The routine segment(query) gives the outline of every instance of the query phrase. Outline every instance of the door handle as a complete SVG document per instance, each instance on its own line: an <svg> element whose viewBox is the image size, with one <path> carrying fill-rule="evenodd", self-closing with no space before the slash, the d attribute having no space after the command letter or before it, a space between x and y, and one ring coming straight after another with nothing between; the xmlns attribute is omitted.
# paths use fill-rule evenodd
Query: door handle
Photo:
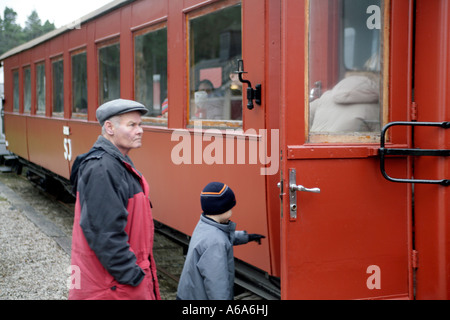
<svg viewBox="0 0 450 320"><path fill-rule="evenodd" d="M290 190L293 191L311 192L312 193L319 193L321 192L320 188L307 188L301 185L290 184Z"/></svg>
<svg viewBox="0 0 450 320"><path fill-rule="evenodd" d="M238 70L233 73L239 74L238 75L239 79L241 83L244 83L248 85L247 90L247 98L248 102L247 107L250 111L254 108L253 99L257 105L261 105L261 95L262 97L261 88L261 84L257 84L253 90L252 85L250 81L242 78L242 74L248 73L244 71L244 63L242 59L240 59L236 62L238 62Z"/></svg>
<svg viewBox="0 0 450 320"><path fill-rule="evenodd" d="M296 182L296 170L294 169L289 169L289 187L290 209L290 220L294 222L297 218L297 191L308 192L316 193L320 193L322 191L318 188L307 188L301 185L297 185Z"/></svg>

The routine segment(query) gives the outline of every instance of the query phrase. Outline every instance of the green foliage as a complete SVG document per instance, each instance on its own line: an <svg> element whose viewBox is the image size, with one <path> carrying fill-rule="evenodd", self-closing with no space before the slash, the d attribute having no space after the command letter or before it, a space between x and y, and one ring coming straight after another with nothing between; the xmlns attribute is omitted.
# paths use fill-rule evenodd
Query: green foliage
<svg viewBox="0 0 450 320"><path fill-rule="evenodd" d="M0 55L17 46L51 31L55 29L55 25L47 20L43 25L37 13L34 9L27 20L23 29L16 21L17 14L13 9L6 7L3 13L3 19L0 15Z"/></svg>

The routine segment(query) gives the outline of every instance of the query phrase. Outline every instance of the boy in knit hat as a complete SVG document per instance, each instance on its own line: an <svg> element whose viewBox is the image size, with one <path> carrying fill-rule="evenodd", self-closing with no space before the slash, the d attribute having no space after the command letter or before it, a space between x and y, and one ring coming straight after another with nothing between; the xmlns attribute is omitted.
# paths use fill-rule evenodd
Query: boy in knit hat
<svg viewBox="0 0 450 320"><path fill-rule="evenodd" d="M234 282L234 264L233 245L247 244L250 240L259 242L265 236L257 234L249 234L245 231L235 231L236 224L229 220L232 214L231 210L236 204L235 195L229 186L220 182L210 182L203 190L201 194L201 204L203 212L191 238L185 263L178 286L177 299L186 300L233 300L234 296L233 290Z"/></svg>

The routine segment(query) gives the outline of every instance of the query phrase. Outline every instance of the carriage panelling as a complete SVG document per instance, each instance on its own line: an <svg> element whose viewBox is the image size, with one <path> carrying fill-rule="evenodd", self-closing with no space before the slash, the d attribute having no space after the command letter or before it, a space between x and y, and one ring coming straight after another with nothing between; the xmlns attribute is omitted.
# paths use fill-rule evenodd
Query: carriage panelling
<svg viewBox="0 0 450 320"><path fill-rule="evenodd" d="M270 233L278 234L279 209L277 193L268 201L266 188L277 191L277 167L270 177L261 174L262 162L249 164L248 153L245 164L236 165L237 141L244 141L247 154L250 144L262 142L259 129L266 129L266 121L275 129L278 124L276 118L280 112L272 107L273 118L266 120L266 105L264 97L262 106L256 106L254 110L243 109L242 130L253 129L250 135L235 132L229 137L223 136L223 146L232 142L236 155L234 164L226 163L217 165L195 164L175 165L171 159L171 152L178 142L170 140L175 129L188 129L192 139L206 130L206 126L199 132L189 126L188 103L189 87L189 38L188 26L191 18L241 3L234 0L212 1L188 0L122 2L115 10L108 10L99 16L75 26L71 29L36 46L8 58L4 64L15 63L22 79L22 65L45 62L46 76L46 112L37 116L34 105L28 118L12 112L12 107L8 102L6 108L7 118L24 123L20 128L7 126L6 135L12 144L11 150L25 158L67 179L70 174L70 168L76 156L87 151L100 133L100 128L96 121L95 111L99 103L99 48L117 42L120 47L120 98L134 99L135 92L134 36L163 23L167 25L168 97L170 114L167 124L160 127L144 126L144 144L142 148L131 152L131 158L147 178L151 187L155 218L168 225L187 234L191 233L201 212L198 199L199 190L210 180L225 180L236 192L239 204L235 209L233 218L241 228L268 236L261 246L253 244L236 248L237 257L276 276L278 259L269 251L279 249L279 240ZM265 87L267 74L266 63L266 14L270 3L257 0L249 0L242 3L242 19L244 43L241 56L245 59L246 78ZM72 75L71 56L80 52L86 52L87 76L87 114L72 116ZM64 112L55 115L52 110L53 92L52 61L63 60ZM273 41L278 42L271 51L274 59L278 57L279 39L272 33ZM276 100L278 95L277 91L266 92L262 94ZM272 79L274 87L279 86L279 76ZM210 142L204 142L200 150L202 154ZM228 125L224 120L221 124L223 134ZM268 212L267 205L277 209L274 213ZM275 11L274 24L280 23ZM268 218L276 225L269 228ZM266 145L270 156L271 141ZM280 9L275 3L271 1L270 6ZM7 102L11 100L8 91Z"/></svg>

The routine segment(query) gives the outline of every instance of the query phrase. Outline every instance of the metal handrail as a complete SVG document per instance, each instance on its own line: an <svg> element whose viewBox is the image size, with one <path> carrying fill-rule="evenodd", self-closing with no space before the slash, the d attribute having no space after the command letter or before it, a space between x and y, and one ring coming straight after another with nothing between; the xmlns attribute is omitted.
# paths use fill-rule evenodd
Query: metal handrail
<svg viewBox="0 0 450 320"><path fill-rule="evenodd" d="M393 126L418 126L439 127L445 129L450 129L450 122L410 122L400 121L398 122L391 122L384 126L381 132L379 153L380 155L380 169L383 177L392 182L407 183L437 184L444 186L450 186L450 180L448 179L435 180L419 179L402 179L390 177L386 172L385 167L385 156L389 155L402 156L441 156L445 157L450 156L450 150L444 149L409 149L387 148L385 146L385 136L388 129Z"/></svg>

